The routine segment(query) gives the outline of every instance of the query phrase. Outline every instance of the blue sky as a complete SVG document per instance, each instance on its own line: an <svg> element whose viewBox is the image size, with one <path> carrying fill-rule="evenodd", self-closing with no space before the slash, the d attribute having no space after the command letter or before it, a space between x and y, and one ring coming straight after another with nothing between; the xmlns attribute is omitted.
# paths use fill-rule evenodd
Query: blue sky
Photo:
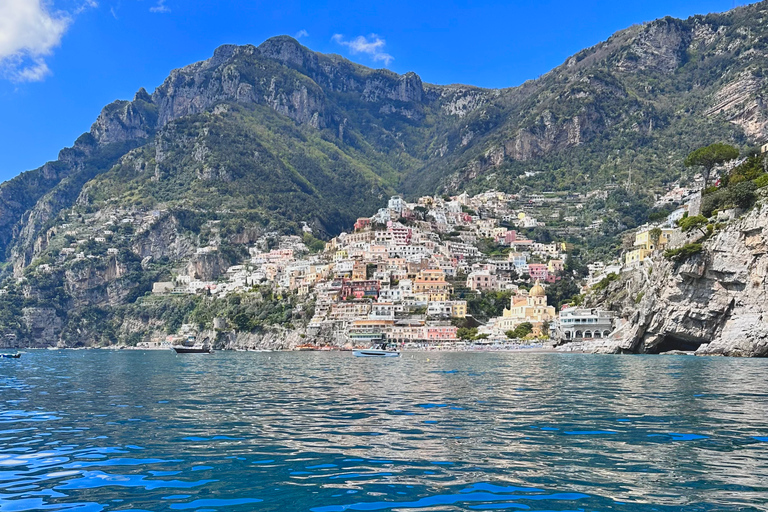
<svg viewBox="0 0 768 512"><path fill-rule="evenodd" d="M425 2L397 0L358 2L333 1L185 0L0 0L0 181L56 158L58 152L88 130L103 106L116 99L131 99L140 86L152 91L173 69L209 57L217 46L226 43L257 44L274 35L287 34L300 37L301 42L315 51L337 53L371 67L387 67L399 73L414 71L425 81L438 84L463 83L488 87L509 87L537 77L563 62L569 55L603 40L619 29L668 15L684 18L694 14L728 10L738 4L732 0L648 0L625 2L612 0L456 1Z"/></svg>

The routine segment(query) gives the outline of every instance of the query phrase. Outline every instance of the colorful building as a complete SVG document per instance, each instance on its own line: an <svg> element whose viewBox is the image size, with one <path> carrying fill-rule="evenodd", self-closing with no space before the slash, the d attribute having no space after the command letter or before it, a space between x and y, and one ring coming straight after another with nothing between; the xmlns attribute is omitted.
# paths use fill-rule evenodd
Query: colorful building
<svg viewBox="0 0 768 512"><path fill-rule="evenodd" d="M359 300L364 298L377 300L380 288L380 282L376 280L360 280L354 281L344 279L342 286L340 296L341 300L357 299Z"/></svg>
<svg viewBox="0 0 768 512"><path fill-rule="evenodd" d="M511 298L510 308L504 310L502 317L497 318L496 324L496 328L502 333L512 330L519 325L525 322L530 322L533 326L533 331L534 335L539 335L543 333L543 325L556 319L556 309L552 306L548 306L546 293L543 287L537 282L527 295L523 294L518 295Z"/></svg>
<svg viewBox="0 0 768 512"><path fill-rule="evenodd" d="M633 250L627 252L625 256L625 262L627 266L634 266L638 265L657 250L663 250L669 242L670 238L676 231L675 229L666 228L666 229L648 227L636 233ZM658 229L659 233L658 239L654 238L653 233L654 229Z"/></svg>

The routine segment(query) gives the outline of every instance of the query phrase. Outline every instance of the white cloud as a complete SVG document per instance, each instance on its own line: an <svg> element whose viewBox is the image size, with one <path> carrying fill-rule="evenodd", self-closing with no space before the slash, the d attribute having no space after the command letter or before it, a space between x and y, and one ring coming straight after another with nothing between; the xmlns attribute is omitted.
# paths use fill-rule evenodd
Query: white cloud
<svg viewBox="0 0 768 512"><path fill-rule="evenodd" d="M0 75L15 81L40 81L51 72L44 61L60 43L63 35L71 23L71 18L64 12L53 12L40 0L0 0Z"/></svg>
<svg viewBox="0 0 768 512"><path fill-rule="evenodd" d="M82 4L74 11L74 14L77 15L81 13L90 8L97 8L99 3L95 0L84 0Z"/></svg>
<svg viewBox="0 0 768 512"><path fill-rule="evenodd" d="M350 40L345 40L342 34L335 34L332 38L333 41L340 45L348 47L352 54L364 53L370 55L374 61L383 61L385 65L389 65L394 58L389 54L383 51L386 44L385 40L375 34L371 34L367 37L362 35Z"/></svg>
<svg viewBox="0 0 768 512"><path fill-rule="evenodd" d="M151 13L167 13L171 12L171 9L165 5L165 0L158 0L157 4L149 9Z"/></svg>
<svg viewBox="0 0 768 512"><path fill-rule="evenodd" d="M309 35L309 33L304 29L302 29L295 34L295 38L298 39L302 38L303 37L308 37Z"/></svg>

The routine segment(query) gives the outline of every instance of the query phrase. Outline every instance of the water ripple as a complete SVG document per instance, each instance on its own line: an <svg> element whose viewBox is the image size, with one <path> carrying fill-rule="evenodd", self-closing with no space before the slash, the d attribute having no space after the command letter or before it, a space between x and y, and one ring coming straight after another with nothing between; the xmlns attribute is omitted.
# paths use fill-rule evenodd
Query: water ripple
<svg viewBox="0 0 768 512"><path fill-rule="evenodd" d="M429 354L393 361L362 361L345 354L295 353L219 353L205 357L178 357L165 352L30 351L0 378L0 443L0 512L36 510L73 511L251 510L328 512L350 510L619 510L633 512L768 510L768 393L764 385L767 360L585 356L570 354Z"/></svg>

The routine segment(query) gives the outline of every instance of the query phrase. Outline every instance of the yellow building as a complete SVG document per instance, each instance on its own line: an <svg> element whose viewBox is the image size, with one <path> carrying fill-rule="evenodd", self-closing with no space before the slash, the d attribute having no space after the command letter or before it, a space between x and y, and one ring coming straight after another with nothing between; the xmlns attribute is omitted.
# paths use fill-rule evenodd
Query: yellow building
<svg viewBox="0 0 768 512"><path fill-rule="evenodd" d="M353 280L358 280L362 281L367 279L367 268L366 264L360 261L354 261L353 266L351 278Z"/></svg>
<svg viewBox="0 0 768 512"><path fill-rule="evenodd" d="M445 301L449 300L454 288L445 279L445 274L442 270L436 269L426 269L417 273L416 277L413 281L413 294L417 300L430 301Z"/></svg>
<svg viewBox="0 0 768 512"><path fill-rule="evenodd" d="M554 260L549 260L547 264L548 272L552 274L562 272L564 269L564 260L558 260L552 259Z"/></svg>
<svg viewBox="0 0 768 512"><path fill-rule="evenodd" d="M465 318L467 314L467 301L451 301L451 316L455 318Z"/></svg>
<svg viewBox="0 0 768 512"><path fill-rule="evenodd" d="M537 281L530 291L527 295L516 295L511 298L510 308L504 310L502 317L497 318L496 325L497 329L501 332L506 332L515 328L522 323L527 322L533 324L533 331L534 335L538 335L542 334L542 327L544 323L553 321L556 317L556 311L554 307L547 305L547 298L545 290Z"/></svg>
<svg viewBox="0 0 768 512"><path fill-rule="evenodd" d="M634 249L626 253L625 258L625 262L627 266L637 265L652 254L655 250L663 250L669 242L669 239L676 230L674 229L661 229L658 241L652 239L651 232L656 228L648 228L636 233L634 245Z"/></svg>

